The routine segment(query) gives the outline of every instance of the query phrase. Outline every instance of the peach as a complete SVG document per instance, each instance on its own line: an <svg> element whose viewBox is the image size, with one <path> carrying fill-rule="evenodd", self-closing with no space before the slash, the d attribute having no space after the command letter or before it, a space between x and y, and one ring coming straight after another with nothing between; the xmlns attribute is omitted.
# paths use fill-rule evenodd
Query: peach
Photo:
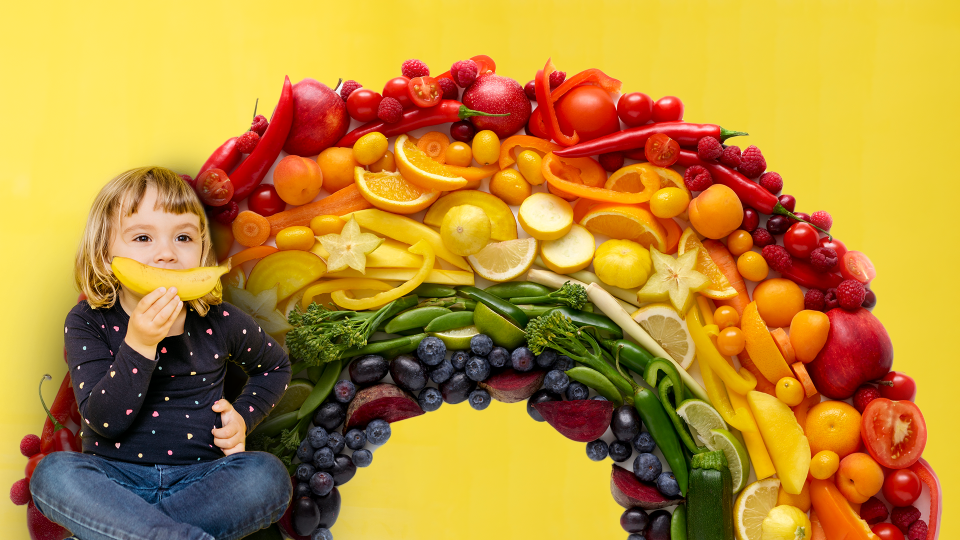
<svg viewBox="0 0 960 540"><path fill-rule="evenodd" d="M690 202L688 209L690 221L694 228L705 237L718 240L724 238L737 229L742 222L744 213L742 204L734 191L730 188L721 184L714 184L702 192Z"/></svg>
<svg viewBox="0 0 960 540"><path fill-rule="evenodd" d="M851 503L862 504L881 491L884 479L884 474L879 464L870 456L864 453L852 453L841 460L837 474L836 482L839 490Z"/></svg>
<svg viewBox="0 0 960 540"><path fill-rule="evenodd" d="M806 363L813 361L826 343L830 327L829 317L825 313L811 310L802 310L795 315L790 324L790 338L797 360Z"/></svg>
<svg viewBox="0 0 960 540"><path fill-rule="evenodd" d="M791 323L794 316L804 309L804 294L798 285L791 280L780 278L771 278L759 283L753 292L753 300L756 301L759 314L766 324L771 327L788 327Z"/></svg>
<svg viewBox="0 0 960 540"><path fill-rule="evenodd" d="M319 193L323 185L323 174L317 162L311 159L293 155L288 155L277 164L273 174L274 186L280 198L289 205L301 205L311 202Z"/></svg>

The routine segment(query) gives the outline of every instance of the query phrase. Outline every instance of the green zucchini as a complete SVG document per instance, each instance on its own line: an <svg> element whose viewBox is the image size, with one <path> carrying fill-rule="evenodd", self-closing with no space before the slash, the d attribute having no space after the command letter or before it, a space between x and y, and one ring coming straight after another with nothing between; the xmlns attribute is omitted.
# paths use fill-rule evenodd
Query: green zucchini
<svg viewBox="0 0 960 540"><path fill-rule="evenodd" d="M721 450L696 454L692 457L686 496L687 522L687 539L692 540L734 540L732 481L725 455Z"/></svg>

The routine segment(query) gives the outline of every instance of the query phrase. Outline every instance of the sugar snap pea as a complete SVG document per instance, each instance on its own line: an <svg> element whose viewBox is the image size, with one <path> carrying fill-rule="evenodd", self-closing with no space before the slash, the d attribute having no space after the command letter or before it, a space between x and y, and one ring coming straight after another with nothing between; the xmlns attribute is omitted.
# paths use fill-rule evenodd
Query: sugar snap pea
<svg viewBox="0 0 960 540"><path fill-rule="evenodd" d="M285 429L289 429L293 427L297 424L299 411L295 410L287 413L275 416L269 416L260 423L256 427L247 438L251 438L257 435L263 435L269 437L273 437L280 434Z"/></svg>
<svg viewBox="0 0 960 540"><path fill-rule="evenodd" d="M422 329L433 320L442 315L453 313L448 308L436 306L429 306L427 307L420 307L408 310L401 313L392 318L385 326L384 331L393 334L412 329Z"/></svg>
<svg viewBox="0 0 960 540"><path fill-rule="evenodd" d="M429 322L424 328L424 332L443 332L472 325L474 312L472 311L459 311L445 314L438 317Z"/></svg>
<svg viewBox="0 0 960 540"><path fill-rule="evenodd" d="M413 292L416 296L427 298L432 298L451 297L456 295L456 291L452 288L447 286L430 283L423 283L416 288Z"/></svg>
<svg viewBox="0 0 960 540"><path fill-rule="evenodd" d="M585 366L576 366L565 371L569 378L579 382L595 390L602 396L613 402L618 407L623 404L623 399L617 388L606 376L595 370Z"/></svg>
<svg viewBox="0 0 960 540"><path fill-rule="evenodd" d="M527 281L519 281L515 282L505 282L492 285L483 291L506 300L515 297L537 297L546 295L555 290L540 284Z"/></svg>
<svg viewBox="0 0 960 540"><path fill-rule="evenodd" d="M334 361L326 363L323 369L323 373L316 382L313 390L304 402L299 410L297 418L299 420L312 415L315 410L331 392L336 381L339 377L341 366L341 361Z"/></svg>

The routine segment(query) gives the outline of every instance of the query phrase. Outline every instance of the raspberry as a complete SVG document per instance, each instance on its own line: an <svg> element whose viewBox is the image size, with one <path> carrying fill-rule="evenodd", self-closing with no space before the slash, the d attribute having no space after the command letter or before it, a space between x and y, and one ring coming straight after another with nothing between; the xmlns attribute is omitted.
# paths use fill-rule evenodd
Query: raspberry
<svg viewBox="0 0 960 540"><path fill-rule="evenodd" d="M566 73L562 71L555 71L550 74L549 80L550 90L554 89L561 85L566 79Z"/></svg>
<svg viewBox="0 0 960 540"><path fill-rule="evenodd" d="M391 124L399 122L402 118L403 111L401 103L396 98L390 97L384 97L378 106L377 117L383 121Z"/></svg>
<svg viewBox="0 0 960 540"><path fill-rule="evenodd" d="M817 272L827 273L832 271L837 265L839 261L838 255L834 249L823 247L818 247L811 252L810 259L812 265Z"/></svg>
<svg viewBox="0 0 960 540"><path fill-rule="evenodd" d="M864 384L857 388L853 397L853 404L856 410L862 414L868 404L875 399L882 397L877 387L868 384ZM886 514L884 514L884 519L886 519Z"/></svg>
<svg viewBox="0 0 960 540"><path fill-rule="evenodd" d="M10 491L10 497L12 502L16 505L24 505L29 503L32 497L29 488L29 478L22 478L13 484Z"/></svg>
<svg viewBox="0 0 960 540"><path fill-rule="evenodd" d="M598 160L601 166L608 172L614 172L623 167L624 161L624 157L622 152L617 151L599 155L599 160Z"/></svg>
<svg viewBox="0 0 960 540"><path fill-rule="evenodd" d="M257 115L252 122L251 125L250 131L256 132L259 136L263 136L269 125L269 123L266 118L262 115Z"/></svg>
<svg viewBox="0 0 960 540"><path fill-rule="evenodd" d="M248 131L239 136L237 143L237 147L242 154L250 154L256 147L260 137L255 131Z"/></svg>
<svg viewBox="0 0 960 540"><path fill-rule="evenodd" d="M760 176L758 183L772 194L777 194L783 189L783 181L781 175L775 172L766 172Z"/></svg>
<svg viewBox="0 0 960 540"><path fill-rule="evenodd" d="M816 311L823 311L825 307L825 296L822 290L812 288L805 293L804 302L804 309Z"/></svg>
<svg viewBox="0 0 960 540"><path fill-rule="evenodd" d="M865 299L866 293L863 284L856 280L852 279L846 279L841 282L837 289L837 296L840 307L849 311L853 311L859 308Z"/></svg>
<svg viewBox="0 0 960 540"><path fill-rule="evenodd" d="M476 79L479 73L479 67L475 61L468 59L455 62L451 68L451 75L455 83L460 87L465 88L472 84Z"/></svg>
<svg viewBox="0 0 960 540"><path fill-rule="evenodd" d="M775 244L776 241L767 229L762 227L757 227L752 234L755 247L764 247Z"/></svg>
<svg viewBox="0 0 960 540"><path fill-rule="evenodd" d="M741 164L741 153L739 147L734 145L724 148L720 156L720 162L728 167L735 168Z"/></svg>
<svg viewBox="0 0 960 540"><path fill-rule="evenodd" d="M907 540L924 540L927 538L928 530L927 524L923 520L918 520L911 524L907 533Z"/></svg>
<svg viewBox="0 0 960 540"><path fill-rule="evenodd" d="M225 205L213 208L211 211L213 219L225 225L231 225L234 220L237 216L239 212L239 208L237 202L231 200Z"/></svg>
<svg viewBox="0 0 960 540"><path fill-rule="evenodd" d="M766 168L766 162L760 150L756 146L750 145L743 153L741 157L741 163L739 167L739 171L749 178L755 178L761 175Z"/></svg>
<svg viewBox="0 0 960 540"><path fill-rule="evenodd" d="M418 77L430 76L430 71L426 64L419 60L415 59L409 59L402 63L401 70L402 75L411 79Z"/></svg>
<svg viewBox="0 0 960 540"><path fill-rule="evenodd" d="M837 295L837 288L830 288L825 291L824 297L825 307L825 312L839 307L839 303Z"/></svg>
<svg viewBox="0 0 960 540"><path fill-rule="evenodd" d="M715 138L711 136L700 138L697 145L697 152L700 159L707 160L715 160L719 158L723 149L719 141Z"/></svg>
<svg viewBox="0 0 960 540"><path fill-rule="evenodd" d="M810 218L810 222L814 225L826 231L829 231L833 223L831 215L828 212L820 210L813 213Z"/></svg>
<svg viewBox="0 0 960 540"><path fill-rule="evenodd" d="M348 80L342 84L340 90L340 95L345 103L349 96L353 91L363 87L361 84L353 80Z"/></svg>
<svg viewBox="0 0 960 540"><path fill-rule="evenodd" d="M459 96L459 88L453 80L446 78L437 79L437 83L442 91L441 99L448 100L458 100Z"/></svg>
<svg viewBox="0 0 960 540"><path fill-rule="evenodd" d="M41 452L41 446L40 439L37 435L29 434L23 437L20 443L20 450L23 456L29 458Z"/></svg>
<svg viewBox="0 0 960 540"><path fill-rule="evenodd" d="M529 100L536 102L535 81L531 80L524 87L524 91Z"/></svg>
<svg viewBox="0 0 960 540"><path fill-rule="evenodd" d="M688 167L684 174L684 182L687 188L691 191L702 191L710 187L713 183L712 175L704 167L697 165L692 165L694 166Z"/></svg>
<svg viewBox="0 0 960 540"><path fill-rule="evenodd" d="M792 267L793 261L791 256L785 247L777 245L768 245L762 249L761 254L771 268L779 272L788 270Z"/></svg>
<svg viewBox="0 0 960 540"><path fill-rule="evenodd" d="M906 507L894 507L891 514L891 522L901 530L904 534L908 534L909 527L921 517L921 512L915 506L908 506Z"/></svg>
<svg viewBox="0 0 960 540"><path fill-rule="evenodd" d="M860 509L860 517L869 524L872 525L885 521L889 514L887 507L880 500L875 497L870 497L867 501L863 503Z"/></svg>

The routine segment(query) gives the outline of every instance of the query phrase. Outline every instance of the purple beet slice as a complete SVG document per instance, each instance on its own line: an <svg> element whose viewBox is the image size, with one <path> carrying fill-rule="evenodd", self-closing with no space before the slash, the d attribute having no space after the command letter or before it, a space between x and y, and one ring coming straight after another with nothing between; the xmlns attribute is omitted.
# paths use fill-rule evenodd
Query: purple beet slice
<svg viewBox="0 0 960 540"><path fill-rule="evenodd" d="M395 385L388 383L383 383L359 390L347 409L344 433L353 428L364 429L370 421L379 418L391 423L424 414L416 399Z"/></svg>
<svg viewBox="0 0 960 540"><path fill-rule="evenodd" d="M534 404L534 407L548 423L563 435L572 440L579 442L589 442L600 438L610 425L614 408L614 403L610 401L590 400L572 400L570 401L551 401Z"/></svg>
<svg viewBox="0 0 960 540"><path fill-rule="evenodd" d="M546 372L541 370L522 373L511 369L507 369L502 372L492 376L477 384L486 391L495 399L504 403L513 403L525 400L534 394L542 385Z"/></svg>
<svg viewBox="0 0 960 540"><path fill-rule="evenodd" d="M625 508L639 507L648 510L660 509L683 502L683 498L669 499L661 494L654 483L643 482L637 479L633 472L614 464L611 476L610 486L613 497L617 503Z"/></svg>

